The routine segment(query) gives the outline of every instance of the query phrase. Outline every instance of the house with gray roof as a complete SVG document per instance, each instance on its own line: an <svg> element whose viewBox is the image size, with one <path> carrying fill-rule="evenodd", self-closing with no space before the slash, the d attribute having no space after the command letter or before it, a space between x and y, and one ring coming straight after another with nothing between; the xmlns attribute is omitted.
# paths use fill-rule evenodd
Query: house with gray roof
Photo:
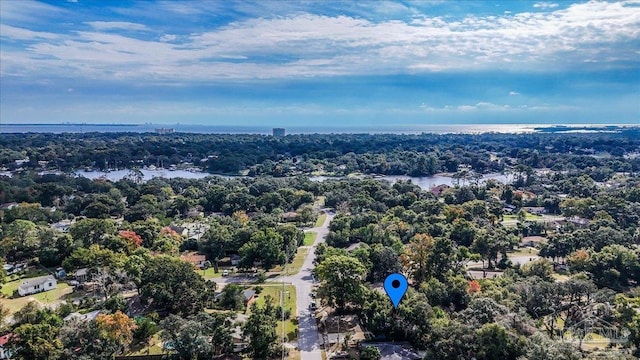
<svg viewBox="0 0 640 360"><path fill-rule="evenodd" d="M22 282L18 287L18 292L20 296L24 296L41 292L52 290L57 287L57 281L53 276L49 275L48 276L44 276L28 279Z"/></svg>

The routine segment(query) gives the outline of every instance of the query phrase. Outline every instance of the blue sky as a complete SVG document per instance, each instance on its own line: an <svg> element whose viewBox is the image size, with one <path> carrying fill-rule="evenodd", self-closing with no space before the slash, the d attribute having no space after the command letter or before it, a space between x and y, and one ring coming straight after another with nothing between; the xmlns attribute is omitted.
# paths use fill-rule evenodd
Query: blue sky
<svg viewBox="0 0 640 360"><path fill-rule="evenodd" d="M545 123L569 124L640 123L640 1L601 2L461 1L178 1L43 1L2 0L0 11L0 123L51 123L64 122L109 123L185 123L220 125L331 126L442 124Z"/></svg>

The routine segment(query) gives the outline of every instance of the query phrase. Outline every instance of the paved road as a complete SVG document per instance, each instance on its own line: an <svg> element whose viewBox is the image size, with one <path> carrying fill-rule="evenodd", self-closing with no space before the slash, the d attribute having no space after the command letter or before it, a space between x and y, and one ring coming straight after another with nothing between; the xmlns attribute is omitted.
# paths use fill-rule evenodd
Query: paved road
<svg viewBox="0 0 640 360"><path fill-rule="evenodd" d="M315 258L315 247L320 243L325 241L325 238L329 231L328 226L333 217L332 215L328 215L322 226L305 230L317 233L316 239L307 256L299 272L295 275L279 278L276 280L293 284L296 289L296 301L299 323L299 348L301 352L301 358L304 360L321 360L320 335L317 329L317 324L309 309L309 305L312 300L310 294L313 284L312 271L314 267L313 262Z"/></svg>

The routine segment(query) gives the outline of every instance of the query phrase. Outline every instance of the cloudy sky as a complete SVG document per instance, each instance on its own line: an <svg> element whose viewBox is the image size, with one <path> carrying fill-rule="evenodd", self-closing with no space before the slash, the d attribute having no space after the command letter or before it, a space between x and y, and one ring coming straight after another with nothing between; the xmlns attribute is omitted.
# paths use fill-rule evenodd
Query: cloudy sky
<svg viewBox="0 0 640 360"><path fill-rule="evenodd" d="M326 126L349 125L539 123L640 123L640 1L601 2L457 1L212 1L42 1L2 0L0 7L0 122L9 123L105 122L110 123L185 123L220 125Z"/></svg>

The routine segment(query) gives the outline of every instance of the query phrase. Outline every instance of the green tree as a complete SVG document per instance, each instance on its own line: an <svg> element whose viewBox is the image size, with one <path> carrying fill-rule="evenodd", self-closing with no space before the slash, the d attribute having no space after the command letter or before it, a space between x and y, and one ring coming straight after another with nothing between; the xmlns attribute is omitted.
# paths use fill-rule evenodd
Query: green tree
<svg viewBox="0 0 640 360"><path fill-rule="evenodd" d="M93 245L87 248L79 248L73 251L70 256L63 261L63 267L68 271L74 270L80 268L86 267L95 268L102 267L123 268L126 259L126 255L120 253L116 253L109 249L104 249L97 245Z"/></svg>
<svg viewBox="0 0 640 360"><path fill-rule="evenodd" d="M514 339L512 334L508 333L505 328L495 323L484 324L476 333L477 335L477 342L478 346L477 353L477 358L480 360L492 360L515 359L522 355L523 350L521 345L517 339Z"/></svg>
<svg viewBox="0 0 640 360"><path fill-rule="evenodd" d="M165 256L160 256L149 259L141 273L138 285L139 290L143 300L153 300L154 307L161 308L165 308L172 313L191 314L199 312L204 308L205 302L211 291L204 279L198 274L194 270L193 266L189 263L173 258Z"/></svg>
<svg viewBox="0 0 640 360"><path fill-rule="evenodd" d="M213 355L213 349L209 340L205 324L192 318L184 319L173 314L161 321L160 325L162 329L161 338L165 344L170 344L176 354L176 357L181 360L189 360L209 358Z"/></svg>
<svg viewBox="0 0 640 360"><path fill-rule="evenodd" d="M57 359L63 347L62 343L58 337L58 328L46 323L38 324L29 324L28 323L19 326L13 330L13 335L8 342L13 354L12 358L23 360L44 360Z"/></svg>
<svg viewBox="0 0 640 360"><path fill-rule="evenodd" d="M545 259L537 259L526 264L522 266L522 271L523 275L528 276L537 276L545 281L554 281L552 276L553 272L553 266L549 260Z"/></svg>
<svg viewBox="0 0 640 360"><path fill-rule="evenodd" d="M73 224L69 229L69 232L75 241L80 241L86 247L96 244L102 244L107 235L115 235L116 231L115 223L109 219L82 219Z"/></svg>
<svg viewBox="0 0 640 360"><path fill-rule="evenodd" d="M278 337L276 333L276 327L278 319L276 315L276 310L273 299L269 296L266 296L264 305L259 308L255 302L251 307L251 314L243 326L243 333L248 341L247 353L254 359L267 359L278 353Z"/></svg>
<svg viewBox="0 0 640 360"><path fill-rule="evenodd" d="M592 253L587 261L586 270L593 274L595 283L603 287L608 287L617 290L630 285L632 281L640 281L640 257L637 252L622 245L615 244L603 247L601 251Z"/></svg>
<svg viewBox="0 0 640 360"><path fill-rule="evenodd" d="M0 248L4 256L15 261L32 258L36 256L36 250L39 246L38 227L31 221L18 219L5 226L4 236L0 241Z"/></svg>
<svg viewBox="0 0 640 360"><path fill-rule="evenodd" d="M344 309L346 305L351 305L362 304L365 292L363 284L367 271L360 261L352 257L339 255L339 256L328 257L317 266L316 272L321 283L318 293L329 305Z"/></svg>
<svg viewBox="0 0 640 360"><path fill-rule="evenodd" d="M251 236L251 240L245 244L238 250L241 257L241 266L248 268L253 266L256 262L260 263L262 268L266 270L271 269L274 265L281 264L285 261L285 253L283 250L283 236L272 229L266 229L257 231Z"/></svg>
<svg viewBox="0 0 640 360"><path fill-rule="evenodd" d="M390 247L379 244L374 244L371 248L371 263L375 265L371 269L370 275L373 282L383 281L389 274L395 273L401 271L401 266L398 254Z"/></svg>
<svg viewBox="0 0 640 360"><path fill-rule="evenodd" d="M381 355L380 351L377 347L371 346L366 346L361 349L360 354L360 359L365 360L377 360L381 359Z"/></svg>
<svg viewBox="0 0 640 360"><path fill-rule="evenodd" d="M141 237L143 241L142 245L152 250L162 228L162 226L158 220L154 218L150 218L148 219L134 222L127 227L126 228L133 231Z"/></svg>
<svg viewBox="0 0 640 360"><path fill-rule="evenodd" d="M163 330L160 337L166 342L170 342L177 353L179 359L191 360L194 359L209 359L217 355L228 354L232 352L233 348L232 330L233 326L234 313L218 312L213 314L201 313L190 316L185 319L175 315L170 315L160 323Z"/></svg>
<svg viewBox="0 0 640 360"><path fill-rule="evenodd" d="M240 310L244 308L244 302L243 289L239 285L231 283L225 286L221 292L220 297L218 301L220 307L224 309L235 310Z"/></svg>

